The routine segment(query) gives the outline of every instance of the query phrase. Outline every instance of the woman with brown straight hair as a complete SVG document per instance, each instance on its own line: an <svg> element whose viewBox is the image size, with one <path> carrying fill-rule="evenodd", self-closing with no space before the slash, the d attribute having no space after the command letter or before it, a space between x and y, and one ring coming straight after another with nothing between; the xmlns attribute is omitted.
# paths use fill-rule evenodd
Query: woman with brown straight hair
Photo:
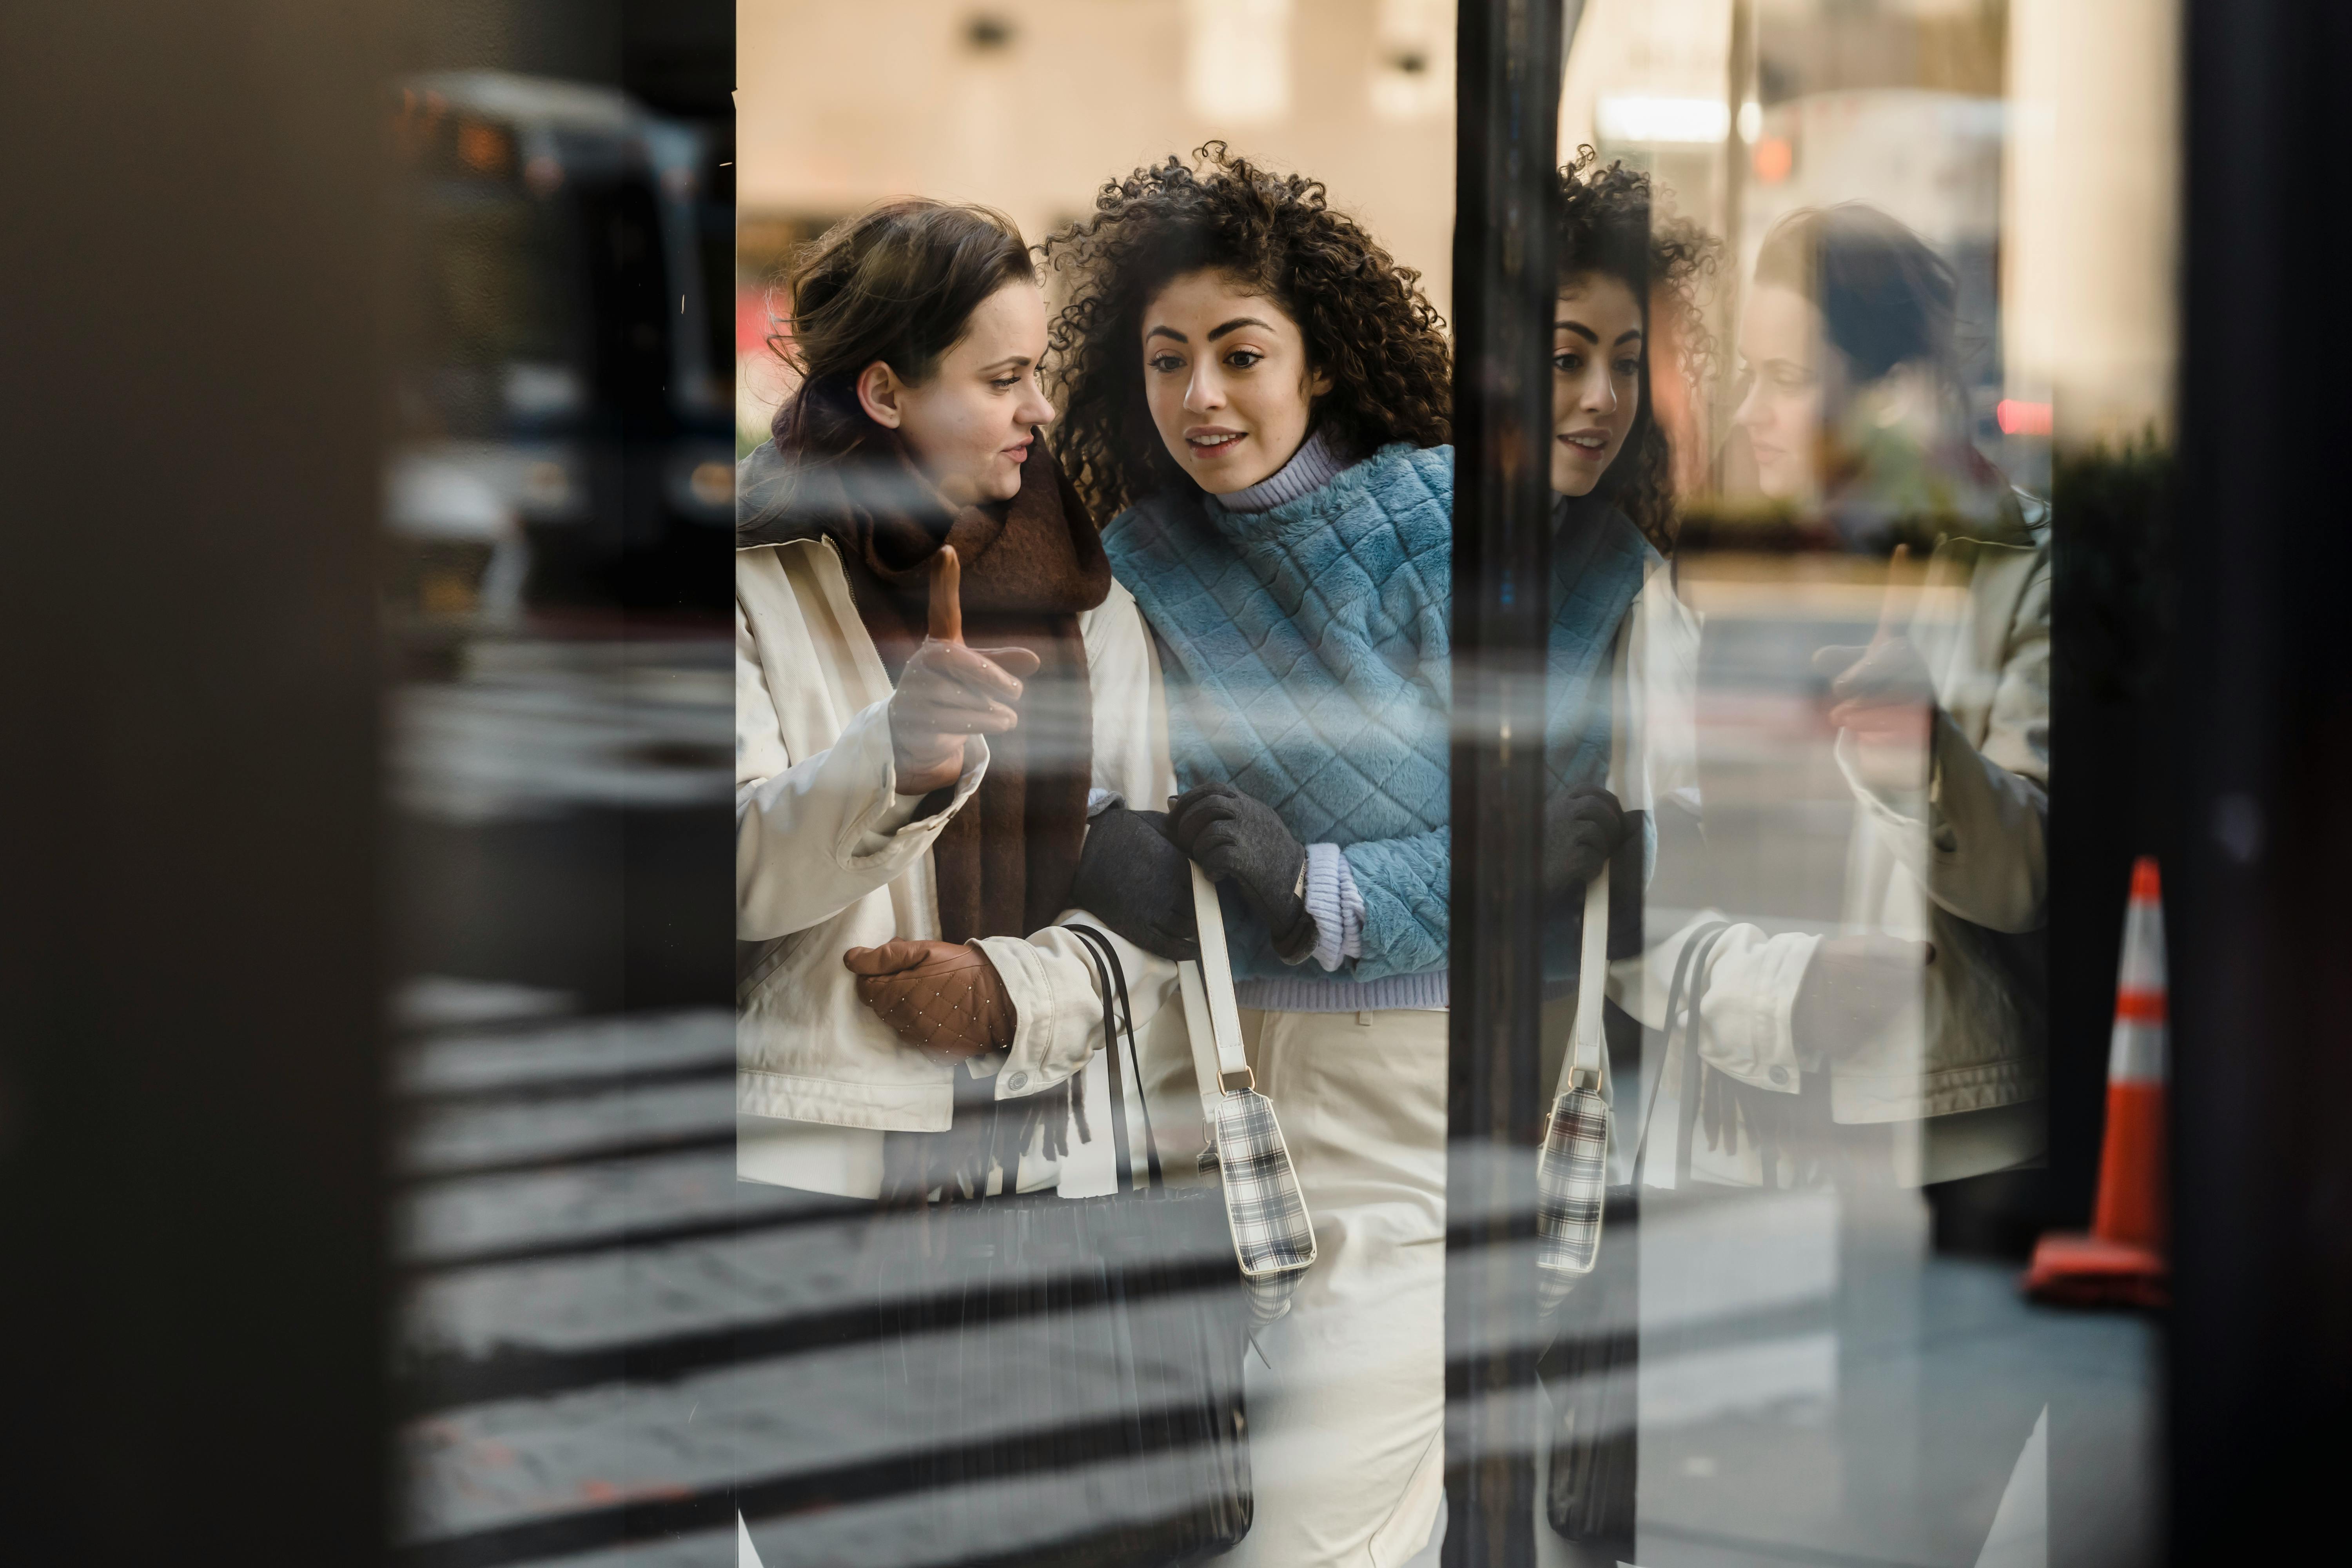
<svg viewBox="0 0 2352 1568"><path fill-rule="evenodd" d="M1028 247L1007 219L980 207L905 198L844 222L813 244L790 270L790 329L776 344L800 378L767 443L740 465L737 561L739 1064L739 1172L754 1180L850 1196L1003 1192L1055 1185L1071 1086L1101 1039L1102 1001L1080 942L1055 924L1073 902L1092 799L1165 797L1170 783L1152 761L1149 648L1131 599L1113 582L1093 521L1037 436L1055 413L1036 384L1046 319ZM1139 1029L1173 978L1171 964L1121 943ZM1129 864L1130 878L1189 879L1181 854ZM1171 931L1160 945L1180 952L1189 931ZM1020 1100L1026 1115L998 1114L996 1100Z"/></svg>

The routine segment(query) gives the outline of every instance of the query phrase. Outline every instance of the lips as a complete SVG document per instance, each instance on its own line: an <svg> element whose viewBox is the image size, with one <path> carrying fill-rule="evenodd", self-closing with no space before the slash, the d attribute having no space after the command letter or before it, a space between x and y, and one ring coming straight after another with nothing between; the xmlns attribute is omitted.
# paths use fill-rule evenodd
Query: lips
<svg viewBox="0 0 2352 1568"><path fill-rule="evenodd" d="M1560 435L1557 437L1560 444L1583 456L1599 457L1608 450L1610 441L1606 433L1598 431L1579 431Z"/></svg>
<svg viewBox="0 0 2352 1568"><path fill-rule="evenodd" d="M1228 429L1213 427L1186 432L1185 440L1192 455L1198 458L1216 458L1231 450L1246 433Z"/></svg>

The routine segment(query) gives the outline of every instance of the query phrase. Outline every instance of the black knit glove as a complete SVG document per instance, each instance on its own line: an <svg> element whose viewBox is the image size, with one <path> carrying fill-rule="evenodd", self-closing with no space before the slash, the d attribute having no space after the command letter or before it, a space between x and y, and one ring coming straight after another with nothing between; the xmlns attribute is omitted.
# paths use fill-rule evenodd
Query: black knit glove
<svg viewBox="0 0 2352 1568"><path fill-rule="evenodd" d="M1169 831L1178 847L1216 880L1234 882L1265 922L1278 955L1286 963L1299 963L1312 952L1318 930L1302 900L1307 852L1272 809L1225 783L1199 785L1171 801Z"/></svg>
<svg viewBox="0 0 2352 1568"><path fill-rule="evenodd" d="M1546 797L1542 852L1545 906L1556 911L1580 906L1585 887L1611 858L1626 834L1626 817L1616 797L1605 788L1585 787Z"/></svg>
<svg viewBox="0 0 2352 1568"><path fill-rule="evenodd" d="M1071 895L1071 904L1097 917L1114 932L1137 946L1172 961L1196 960L1199 955L1190 860L1168 836L1166 814L1112 806L1095 816L1089 824Z"/></svg>

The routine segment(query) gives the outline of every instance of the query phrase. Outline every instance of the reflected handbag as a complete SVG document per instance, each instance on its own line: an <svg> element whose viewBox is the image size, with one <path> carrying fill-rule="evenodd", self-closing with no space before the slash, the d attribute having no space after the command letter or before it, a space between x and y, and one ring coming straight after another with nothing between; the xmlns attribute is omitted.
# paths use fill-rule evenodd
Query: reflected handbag
<svg viewBox="0 0 2352 1568"><path fill-rule="evenodd" d="M1249 1531L1254 1510L1242 1367L1253 1318L1228 1183L1170 1186L1144 1096L1125 975L1114 946L1093 927L1072 925L1096 971L1104 1002L1108 1107L1076 1106L1080 1135L1111 1138L1116 1190L1108 1195L1000 1194L881 1213L869 1232L866 1277L875 1293L883 1355L881 1428L894 1459L889 1531L924 1561L1027 1568L1181 1568L1230 1551Z"/></svg>
<svg viewBox="0 0 2352 1568"><path fill-rule="evenodd" d="M1545 1502L1547 1522L1565 1541L1633 1550L1637 1490L1639 1307L1638 1198L1647 1151L1646 1119L1627 1184L1608 1184L1608 1154L1613 1137L1613 1108L1602 1090L1601 989L1605 982L1608 871L1604 869L1588 888L1575 1034L1547 1130L1538 1166L1538 1277L1546 1316L1555 1332L1537 1362L1550 1413ZM1697 988L1689 985L1728 922L1714 922L1693 931L1684 944L1669 994L1666 1023L1670 1048L1678 1017L1687 1057L1696 1058Z"/></svg>

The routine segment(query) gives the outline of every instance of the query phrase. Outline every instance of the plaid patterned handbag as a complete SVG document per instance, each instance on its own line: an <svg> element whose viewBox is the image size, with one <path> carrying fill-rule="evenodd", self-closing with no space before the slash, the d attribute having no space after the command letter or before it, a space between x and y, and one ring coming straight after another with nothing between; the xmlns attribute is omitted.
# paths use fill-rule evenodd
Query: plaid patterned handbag
<svg viewBox="0 0 2352 1568"><path fill-rule="evenodd" d="M1272 1102L1258 1091L1244 1048L1224 939L1222 910L1213 882L1195 865L1192 876L1201 962L1180 965L1188 1030L1202 1105L1206 1143L1201 1163L1218 1171L1235 1256L1259 1321L1270 1321L1285 1314L1300 1276L1317 1258L1317 1242Z"/></svg>
<svg viewBox="0 0 2352 1568"><path fill-rule="evenodd" d="M1578 995L1571 1046L1561 1087L1549 1113L1538 1159L1538 1279L1547 1307L1556 1306L1580 1278L1591 1272L1600 1251L1612 1132L1611 1107L1602 1084L1606 1050L1602 1023L1607 954L1610 868L1605 863L1587 886L1582 930Z"/></svg>
<svg viewBox="0 0 2352 1568"><path fill-rule="evenodd" d="M1555 1532L1569 1542L1632 1552L1636 1491L1639 1325L1638 1200L1656 1106L1654 1100L1634 1151L1630 1183L1606 1185L1607 1105L1601 1106L1602 1131L1591 1154L1598 1173L1579 1170L1570 1178L1547 1141L1547 1163L1563 1170L1559 1187L1594 1210L1588 1226L1582 1210L1557 1211L1561 1200L1548 1193L1541 1199L1570 1259L1584 1262L1582 1272L1547 1268L1542 1277L1554 1338L1538 1357L1538 1371L1548 1395L1550 1425L1545 1496L1546 1518ZM1664 1043L1671 1048L1680 1024L1685 1074L1696 1070L1699 995L1709 955L1729 923L1717 921L1693 929L1685 939L1669 993ZM1557 1135L1562 1107L1579 1092L1572 1079L1553 1113ZM1580 1100L1570 1114L1589 1118L1588 1103Z"/></svg>

